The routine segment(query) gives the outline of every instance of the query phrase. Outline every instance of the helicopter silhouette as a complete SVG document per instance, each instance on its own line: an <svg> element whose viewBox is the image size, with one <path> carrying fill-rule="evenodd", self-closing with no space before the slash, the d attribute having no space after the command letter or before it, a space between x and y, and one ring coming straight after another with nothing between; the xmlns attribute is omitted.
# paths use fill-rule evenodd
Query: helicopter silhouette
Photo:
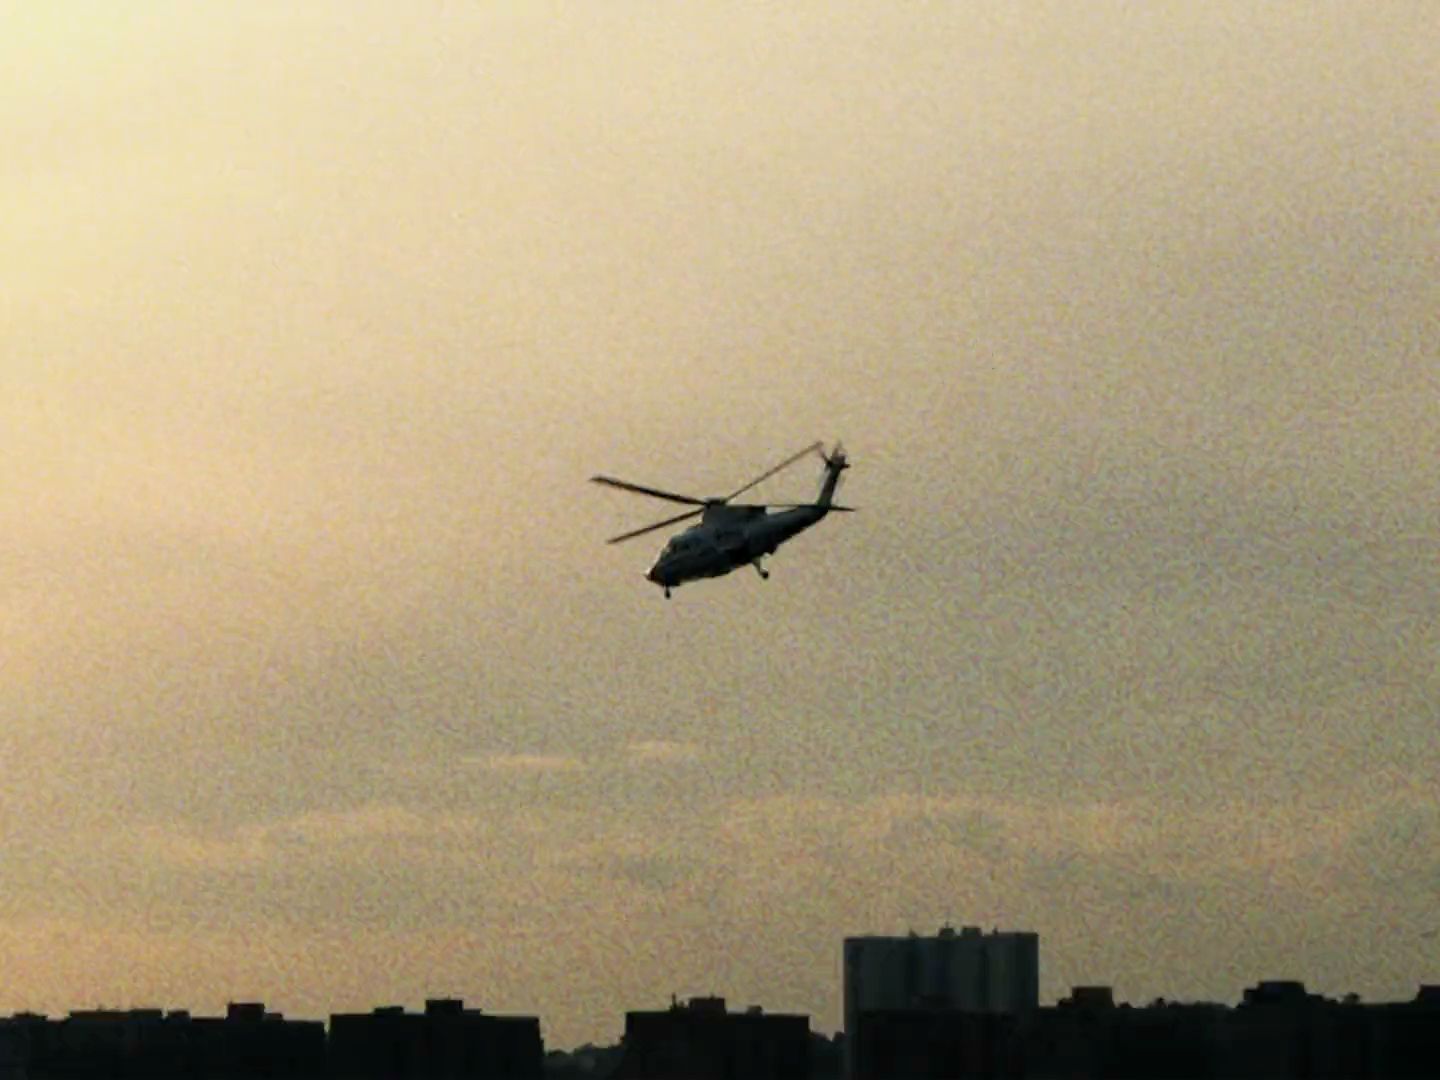
<svg viewBox="0 0 1440 1080"><path fill-rule="evenodd" d="M744 565L752 565L763 580L770 576L762 560L785 542L824 519L832 511L852 512L854 508L835 504L833 500L842 472L851 466L840 443L827 455L822 442L813 443L724 497L703 498L685 495L602 475L592 476L592 482L663 500L695 506L692 510L609 539L607 543L619 543L698 516L700 521L671 538L643 576L660 587L668 599L672 589L687 581L722 576ZM813 452L825 462L818 495L814 503L736 504L733 499Z"/></svg>

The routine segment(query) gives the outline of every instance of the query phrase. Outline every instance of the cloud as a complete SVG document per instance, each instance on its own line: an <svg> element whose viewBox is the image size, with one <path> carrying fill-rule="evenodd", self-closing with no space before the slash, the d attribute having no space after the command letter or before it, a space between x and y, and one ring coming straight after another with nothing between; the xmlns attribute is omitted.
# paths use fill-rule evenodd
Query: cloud
<svg viewBox="0 0 1440 1080"><path fill-rule="evenodd" d="M490 753L481 755L467 755L460 758L461 763L496 772L535 773L568 772L582 770L585 766L578 758L562 755L519 753Z"/></svg>
<svg viewBox="0 0 1440 1080"><path fill-rule="evenodd" d="M1142 866L1167 881L1203 887L1239 876L1288 893L1351 877L1364 851L1377 863L1373 873L1412 874L1419 869L1416 838L1435 828L1436 800L1398 777L1360 776L1344 788L1313 793L1310 798L1280 804L1241 798L1189 806L1159 795L1069 801L973 794L880 794L861 800L783 797L732 801L717 830L717 840L738 858L748 850L757 864L806 856L873 866L877 858L904 865L984 864L996 872L1020 875L1041 862L1063 879L1066 868L1089 864L1112 867ZM1390 791L1387 798L1376 798L1378 788Z"/></svg>
<svg viewBox="0 0 1440 1080"><path fill-rule="evenodd" d="M267 828L246 827L224 836L208 836L193 830L144 825L137 828L124 830L110 836L111 844L124 845L140 860L188 870L233 870L262 864L275 854L275 846Z"/></svg>
<svg viewBox="0 0 1440 1080"><path fill-rule="evenodd" d="M211 830L149 823L108 829L95 839L96 846L131 861L156 863L181 871L248 871L273 862L335 862L357 857L368 860L382 852L390 852L392 858L443 854L458 845L475 843L485 839L490 827L477 816L452 813L423 813L394 803L373 803L343 810L307 812L288 818L223 830Z"/></svg>
<svg viewBox="0 0 1440 1080"><path fill-rule="evenodd" d="M703 753L701 747L694 743L665 740L642 740L628 744L627 750L630 761L638 763L648 763L693 762L699 760Z"/></svg>

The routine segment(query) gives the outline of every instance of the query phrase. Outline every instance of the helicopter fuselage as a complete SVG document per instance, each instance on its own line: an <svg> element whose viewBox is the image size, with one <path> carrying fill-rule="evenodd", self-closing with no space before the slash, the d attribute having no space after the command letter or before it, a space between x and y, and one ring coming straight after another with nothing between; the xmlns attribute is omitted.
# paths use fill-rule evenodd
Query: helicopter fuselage
<svg viewBox="0 0 1440 1080"><path fill-rule="evenodd" d="M668 590L687 581L723 576L740 567L754 565L764 573L759 560L774 553L778 546L823 519L829 512L829 506L808 506L769 512L762 506L715 505L707 507L700 523L678 534L669 541L645 575L646 579Z"/></svg>

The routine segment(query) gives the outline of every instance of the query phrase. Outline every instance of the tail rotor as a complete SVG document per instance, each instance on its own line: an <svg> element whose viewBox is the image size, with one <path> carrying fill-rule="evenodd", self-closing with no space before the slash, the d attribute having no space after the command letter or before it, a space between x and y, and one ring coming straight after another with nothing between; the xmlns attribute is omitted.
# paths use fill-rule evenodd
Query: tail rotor
<svg viewBox="0 0 1440 1080"><path fill-rule="evenodd" d="M838 487L841 476L844 470L850 467L842 445L837 441L833 450L827 454L822 445L816 449L825 463L825 472L817 502L818 505L828 508L833 505L833 498Z"/></svg>

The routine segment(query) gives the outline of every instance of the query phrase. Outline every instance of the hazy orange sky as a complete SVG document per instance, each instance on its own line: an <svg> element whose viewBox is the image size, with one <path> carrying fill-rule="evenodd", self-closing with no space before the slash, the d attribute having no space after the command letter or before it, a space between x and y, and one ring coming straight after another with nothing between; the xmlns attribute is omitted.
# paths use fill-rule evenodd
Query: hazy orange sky
<svg viewBox="0 0 1440 1080"><path fill-rule="evenodd" d="M550 1046L616 1038L625 1011L707 991L839 1026L841 938L968 923L1039 931L1044 1000L1079 982L1114 983L1120 996L1233 999L1260 977L1391 1000L1439 977L1440 763L1437 494L1440 454L1440 28L1433 3L459 4L307 3L8 3L0 37L0 735L0 1010L156 1005L214 1012L238 998L307 1016L454 993L490 1010L539 1014ZM682 588L669 603L639 576L664 534L611 548L602 540L668 509L585 483L597 470L697 494L722 494L814 438L843 438L855 462L844 497L862 508L783 547L765 584L749 573ZM818 461L765 483L762 497L808 499Z"/></svg>

